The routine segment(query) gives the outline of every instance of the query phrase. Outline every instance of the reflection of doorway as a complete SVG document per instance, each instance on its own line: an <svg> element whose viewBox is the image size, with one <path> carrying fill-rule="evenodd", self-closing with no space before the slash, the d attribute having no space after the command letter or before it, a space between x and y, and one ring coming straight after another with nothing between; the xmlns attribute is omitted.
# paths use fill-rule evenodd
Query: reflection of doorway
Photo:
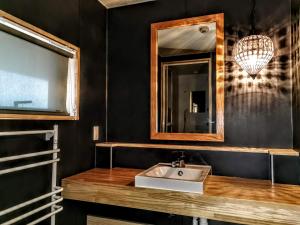
<svg viewBox="0 0 300 225"><path fill-rule="evenodd" d="M161 132L198 133L212 133L212 104L212 88L211 65L211 61L209 57L204 59L190 60L167 62L163 62L161 65L161 110L160 114L161 126Z"/></svg>
<svg viewBox="0 0 300 225"><path fill-rule="evenodd" d="M203 90L198 90L194 91L190 91L190 95L189 112L192 113L202 113L206 112L207 108L207 92Z"/></svg>

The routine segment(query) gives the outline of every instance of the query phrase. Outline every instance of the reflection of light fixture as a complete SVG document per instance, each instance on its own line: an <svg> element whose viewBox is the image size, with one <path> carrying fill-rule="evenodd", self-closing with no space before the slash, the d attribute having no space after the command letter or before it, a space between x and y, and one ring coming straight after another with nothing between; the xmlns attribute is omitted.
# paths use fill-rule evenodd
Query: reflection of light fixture
<svg viewBox="0 0 300 225"><path fill-rule="evenodd" d="M203 34L207 33L208 31L209 33L209 27L207 26L200 26L199 28L199 32Z"/></svg>
<svg viewBox="0 0 300 225"><path fill-rule="evenodd" d="M233 54L236 61L254 80L257 73L259 73L269 62L272 58L274 54L274 46L272 41L270 37L263 35L254 35L255 29L255 0L252 0L253 5L252 6L251 19L252 31L252 35L245 37L238 41L234 48Z"/></svg>

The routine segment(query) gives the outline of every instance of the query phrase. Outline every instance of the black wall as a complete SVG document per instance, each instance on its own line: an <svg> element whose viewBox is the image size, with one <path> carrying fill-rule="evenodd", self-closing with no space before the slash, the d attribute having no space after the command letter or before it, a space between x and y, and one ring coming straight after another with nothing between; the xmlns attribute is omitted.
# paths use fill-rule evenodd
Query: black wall
<svg viewBox="0 0 300 225"><path fill-rule="evenodd" d="M188 0L186 6L183 0L161 0L133 6L112 9L108 11L108 72L109 76L108 89L108 141L146 142L159 142L150 140L150 23L223 12L225 16L225 135L225 143L187 143L193 144L264 147L274 147L289 148L293 146L292 105L292 79L290 75L290 54L291 50L290 35L291 1L278 1L257 1L256 18L256 24L257 32L267 33L274 41L276 50L275 56L267 68L254 81L243 74L232 58L232 48L235 41L249 33L250 27L249 13L250 1L246 0L228 0L224 1L212 0ZM188 161L199 163L204 160L213 167L215 174L222 175L269 179L269 156L261 154L252 154L197 152L187 152ZM160 150L144 151L133 150L129 151L119 150L114 154L114 163L119 166L146 168L158 162L171 160L170 154ZM276 182L300 183L300 174L296 172L299 168L299 160L288 157L276 157ZM98 166L105 165L104 159L105 153L98 152ZM160 143L177 143L162 141ZM184 145L188 142L178 142Z"/></svg>
<svg viewBox="0 0 300 225"><path fill-rule="evenodd" d="M94 144L92 140L92 125L102 125L102 134L105 129L105 100L106 42L106 9L96 0L0 0L0 9L28 22L81 48L81 78L80 82L81 86L80 99L80 121L0 121L0 131L17 130L42 129L51 129L54 124L59 124L59 146L61 149L59 167L59 184L61 178L72 175L91 168L94 166ZM47 181L46 176L50 171L50 167L45 167L16 174L0 176L0 208L3 209L31 198L35 197L36 192L46 193L48 179ZM0 138L0 143L1 149L0 156L4 156L15 152L26 152L32 150L41 150L52 146L43 140L42 136L34 136L30 137L10 138ZM74 211L68 214L68 207L66 204L65 211L58 216L58 224L76 224L74 223L68 223L69 218L75 217ZM75 202L73 207L77 207Z"/></svg>
<svg viewBox="0 0 300 225"><path fill-rule="evenodd" d="M154 2L109 10L109 35L108 60L109 64L108 107L108 136L110 141L150 142L150 44L150 23L223 12L225 16L225 45L228 50L233 47L226 42L248 34L250 24L249 17L250 9L249 0L228 0L224 1L212 0L188 0L186 9L184 0L160 0ZM291 88L291 79L288 68L276 72L273 67L257 78L254 85L247 83L253 83L248 77L243 77L228 51L226 51L225 116L225 142L220 145L239 146L268 147L292 147ZM283 27L289 27L290 13L290 1L271 1L257 1L256 22L258 31L269 33L273 29L277 29L279 23ZM281 63L281 48L271 65L275 67L275 63ZM289 59L289 47L287 43L285 56ZM275 33L273 40L278 41ZM285 38L288 43L288 33Z"/></svg>
<svg viewBox="0 0 300 225"><path fill-rule="evenodd" d="M293 46L292 50L292 54L293 64L292 63L293 75L293 130L294 128L293 137L294 147L299 150L300 148L300 68L299 47L299 29L300 29L299 25L300 15L299 11L300 5L300 1L298 0L292 0L291 13L292 11L291 21L293 29L292 30L292 44Z"/></svg>
<svg viewBox="0 0 300 225"><path fill-rule="evenodd" d="M226 39L236 38L236 29L241 37L249 31L249 0L188 0L187 10L183 0L158 0L154 2L108 10L108 18L106 18L106 10L95 0L0 0L0 9L5 11L80 47L81 51L81 92L80 121L45 122L39 121L0 121L0 130L50 129L55 123L59 124L59 146L62 150L59 166L59 178L63 178L94 167L94 144L91 138L91 129L94 124L101 125L103 134L105 130L105 91L106 19L108 19L108 76L109 80L108 95L108 141L149 142L150 94L149 84L150 78L150 23L221 12L225 12ZM225 122L225 143L219 144L242 146L292 147L293 143L292 127L291 78L287 75L289 69L282 69L279 73L271 66L255 86L246 85L228 52L226 59ZM187 162L213 165L214 174L264 179L269 179L269 164L267 155L217 152L203 152L187 151ZM84 225L87 214L97 214L164 225L171 224L191 224L190 218L155 213L109 206L104 206L64 200L64 211L58 217L58 224L71 225ZM22 196L26 193L26 199L30 199L37 192L44 193L47 181L45 174L49 174L49 168L33 169L30 174L20 172L21 180L9 175L0 178L0 209L5 208L22 200ZM158 162L172 160L172 153L164 150L151 150L117 149L114 154L114 166L146 168ZM290 1L272 0L257 1L257 15L258 29L268 32L290 17ZM40 137L24 138L0 138L1 156L16 152L22 147L26 146L27 151L52 146ZM300 183L300 167L298 158L278 157L276 161L276 181L286 183ZM109 158L106 151L97 151L97 166L107 166ZM271 64L286 62L284 58L277 57ZM188 143L192 144L212 144L210 143ZM299 140L294 134L294 140ZM218 224L216 221L209 224Z"/></svg>
<svg viewBox="0 0 300 225"><path fill-rule="evenodd" d="M228 0L224 1L214 0L159 0L154 2L108 10L108 118L108 141L168 143L264 147L289 148L293 146L293 132L294 127L292 112L292 78L290 74L291 50L290 35L291 1L276 0L271 2L267 0L257 1L256 20L257 32L267 33L274 40L276 51L275 56L266 69L254 81L241 72L232 57L232 45L240 38L248 34L250 29L250 0ZM225 13L225 70L225 143L210 143L151 141L150 137L150 23L178 19L221 12ZM252 154L204 151L205 152L186 151L188 163L212 164L213 173L219 175L264 179L269 179L270 175L269 156L264 154ZM147 149L143 150L118 148L114 152L113 160L114 166L140 168L147 168L158 162L170 162L172 158L171 151ZM300 163L299 158L289 157L275 157L275 182L300 184ZM108 152L98 149L97 154L97 166L102 167L108 166Z"/></svg>

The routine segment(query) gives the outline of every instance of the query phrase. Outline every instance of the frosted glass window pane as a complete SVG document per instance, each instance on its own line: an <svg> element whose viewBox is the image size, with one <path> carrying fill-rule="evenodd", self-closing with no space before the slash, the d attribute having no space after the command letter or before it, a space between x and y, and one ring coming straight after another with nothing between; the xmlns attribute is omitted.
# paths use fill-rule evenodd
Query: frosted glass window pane
<svg viewBox="0 0 300 225"><path fill-rule="evenodd" d="M12 35L2 31L0 31L0 109L9 110L41 111L62 113L66 114L67 75L68 73L68 57L63 56L55 52Z"/></svg>

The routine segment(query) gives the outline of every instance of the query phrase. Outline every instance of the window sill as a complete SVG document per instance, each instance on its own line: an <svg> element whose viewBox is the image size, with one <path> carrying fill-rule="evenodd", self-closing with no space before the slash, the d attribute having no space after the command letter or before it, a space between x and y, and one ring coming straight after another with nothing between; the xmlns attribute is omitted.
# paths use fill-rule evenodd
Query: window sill
<svg viewBox="0 0 300 225"><path fill-rule="evenodd" d="M0 120L79 120L79 116L68 116L50 115L49 115L31 114L0 114Z"/></svg>

